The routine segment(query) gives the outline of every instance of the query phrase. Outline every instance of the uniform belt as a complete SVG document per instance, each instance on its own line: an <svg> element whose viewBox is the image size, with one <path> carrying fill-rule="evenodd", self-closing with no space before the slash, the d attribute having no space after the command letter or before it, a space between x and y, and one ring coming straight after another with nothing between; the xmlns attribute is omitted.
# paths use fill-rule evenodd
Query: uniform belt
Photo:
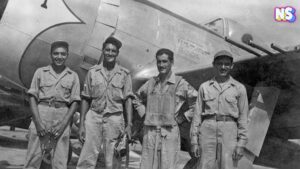
<svg viewBox="0 0 300 169"><path fill-rule="evenodd" d="M44 105L51 107L59 108L64 107L68 107L67 103L63 102L55 101L40 101L39 104Z"/></svg>
<svg viewBox="0 0 300 169"><path fill-rule="evenodd" d="M204 115L206 116L202 116L202 120L205 121L203 120L208 120L223 121L234 121L235 123L236 119L231 116L227 115Z"/></svg>
<svg viewBox="0 0 300 169"><path fill-rule="evenodd" d="M171 128L178 126L179 125L161 125L163 126L157 125L159 126L151 125L144 125L152 129L160 130L162 128L168 128L166 129Z"/></svg>

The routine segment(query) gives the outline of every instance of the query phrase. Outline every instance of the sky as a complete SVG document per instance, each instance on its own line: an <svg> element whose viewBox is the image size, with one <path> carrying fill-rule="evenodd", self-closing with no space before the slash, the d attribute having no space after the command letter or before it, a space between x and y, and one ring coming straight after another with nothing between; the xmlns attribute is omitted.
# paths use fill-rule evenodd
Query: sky
<svg viewBox="0 0 300 169"><path fill-rule="evenodd" d="M248 0L250 1L242 0L149 0L173 12L189 19L197 23L204 23L212 19L220 17L224 17L232 19L238 22L248 28L252 32L266 42L267 44L274 43L282 47L289 47L293 46L300 45L300 0ZM294 23L284 22L276 22L274 19L274 7L284 7L286 6L293 6L296 10L296 20Z"/></svg>

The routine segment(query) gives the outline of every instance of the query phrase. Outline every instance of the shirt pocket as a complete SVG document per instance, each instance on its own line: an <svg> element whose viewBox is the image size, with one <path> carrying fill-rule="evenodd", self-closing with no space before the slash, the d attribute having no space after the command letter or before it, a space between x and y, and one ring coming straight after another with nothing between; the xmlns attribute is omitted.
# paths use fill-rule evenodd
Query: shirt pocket
<svg viewBox="0 0 300 169"><path fill-rule="evenodd" d="M235 114L238 113L238 109L237 105L238 101L237 102L237 97L233 95L229 95L225 97L226 103L225 101L226 105L226 108L229 114L233 114L231 113Z"/></svg>
<svg viewBox="0 0 300 169"><path fill-rule="evenodd" d="M216 97L214 96L209 95L205 95L203 99L204 105L204 112L207 113L211 113L213 112L215 107L216 107L215 104Z"/></svg>
<svg viewBox="0 0 300 169"><path fill-rule="evenodd" d="M43 92L44 97L50 97L54 95L54 93L51 93L51 91L54 85L55 81L53 81L49 79L45 79L41 81L40 86L40 90L42 94Z"/></svg>
<svg viewBox="0 0 300 169"><path fill-rule="evenodd" d="M65 98L69 98L71 95L72 84L73 84L71 80L65 80L61 82L62 91L64 99Z"/></svg>
<svg viewBox="0 0 300 169"><path fill-rule="evenodd" d="M112 96L113 100L122 100L124 99L123 92L124 85L124 81L119 79L114 79L112 82Z"/></svg>
<svg viewBox="0 0 300 169"><path fill-rule="evenodd" d="M91 93L92 91L91 96L94 98L98 98L102 97L102 96L104 93L106 89L106 88L105 84L101 81L100 80L96 80L95 82L91 84Z"/></svg>

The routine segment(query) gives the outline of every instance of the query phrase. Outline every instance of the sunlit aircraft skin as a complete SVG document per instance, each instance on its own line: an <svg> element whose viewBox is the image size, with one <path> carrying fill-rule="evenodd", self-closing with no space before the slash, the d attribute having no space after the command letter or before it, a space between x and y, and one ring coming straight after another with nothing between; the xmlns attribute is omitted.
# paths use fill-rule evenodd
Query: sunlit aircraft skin
<svg viewBox="0 0 300 169"><path fill-rule="evenodd" d="M173 13L150 1L134 0L95 0L91 1L73 0L5 0L0 2L1 17L0 24L0 76L0 88L1 114L0 125L7 125L10 119L28 119L30 116L27 99L25 92L29 87L34 71L39 67L44 66L50 63L49 50L51 42L58 40L64 40L70 43L70 54L67 65L77 72L82 82L88 69L101 61L101 51L103 40L112 34L123 42L118 60L120 64L127 68L132 72L134 91L147 79L157 74L154 54L161 47L169 48L175 52L174 72L183 76L197 89L201 83L211 78L214 73L211 65L215 52L222 49L230 50L233 54L236 62L234 76L247 86L249 100L252 96L253 117L259 112L266 113L261 122L251 121L253 125L260 124L268 134L265 140L266 133L259 136L258 141L249 144L245 165L250 164L246 167L251 169L252 161L261 165L273 166L270 162L275 153L277 158L286 159L288 164L284 165L280 162L276 163L276 167L292 168L299 165L299 154L295 153L291 156L289 152L299 152L299 146L286 140L300 138L299 93L300 76L298 76L299 54L297 49L284 49L267 46L250 32L237 23L229 19L217 19L204 25L200 25ZM190 124L186 123L181 126L182 140L182 149L187 151L189 147L188 132ZM278 99L268 99L271 92L279 94ZM293 144L293 151L288 151L284 146ZM267 156L273 144L279 149L273 149L271 155ZM18 115L3 118L4 113ZM270 86L276 86L275 90L268 93ZM276 140L281 140L282 144L277 144ZM261 131L253 130L254 135ZM268 144L263 144L264 139ZM258 88L260 86L268 89ZM22 111L18 111L25 107Z"/></svg>

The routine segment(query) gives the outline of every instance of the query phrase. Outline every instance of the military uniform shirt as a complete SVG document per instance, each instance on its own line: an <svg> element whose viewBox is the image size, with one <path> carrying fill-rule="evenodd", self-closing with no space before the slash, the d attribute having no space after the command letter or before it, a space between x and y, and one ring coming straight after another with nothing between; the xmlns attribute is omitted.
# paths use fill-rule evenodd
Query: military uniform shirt
<svg viewBox="0 0 300 169"><path fill-rule="evenodd" d="M106 73L102 63L101 65L96 65L91 68L88 72L85 79L84 86L81 96L86 99L91 100L91 105L90 109L98 113L108 113L123 112L123 103L128 97L133 96L132 89L132 84L131 77L128 70L116 64L114 68L111 73L110 78Z"/></svg>
<svg viewBox="0 0 300 169"><path fill-rule="evenodd" d="M74 101L80 101L80 85L78 75L73 71L70 68L66 67L64 71L58 75L59 74L56 74L51 65L47 65L49 66L38 68L36 71L33 77L30 89L28 91L29 94L35 97L38 101L39 102L44 100L45 101L53 100L54 101L64 102L68 104L70 104Z"/></svg>
<svg viewBox="0 0 300 169"><path fill-rule="evenodd" d="M222 90L217 81L214 79L205 82L200 86L196 103L195 113L193 119L191 129L191 138L192 144L197 144L197 137L198 129L201 124L201 116L210 115L228 115L236 119L237 119L238 135L238 146L244 146L247 142L247 128L248 108L248 104L247 95L245 87L241 83L230 77L228 81L224 84Z"/></svg>

